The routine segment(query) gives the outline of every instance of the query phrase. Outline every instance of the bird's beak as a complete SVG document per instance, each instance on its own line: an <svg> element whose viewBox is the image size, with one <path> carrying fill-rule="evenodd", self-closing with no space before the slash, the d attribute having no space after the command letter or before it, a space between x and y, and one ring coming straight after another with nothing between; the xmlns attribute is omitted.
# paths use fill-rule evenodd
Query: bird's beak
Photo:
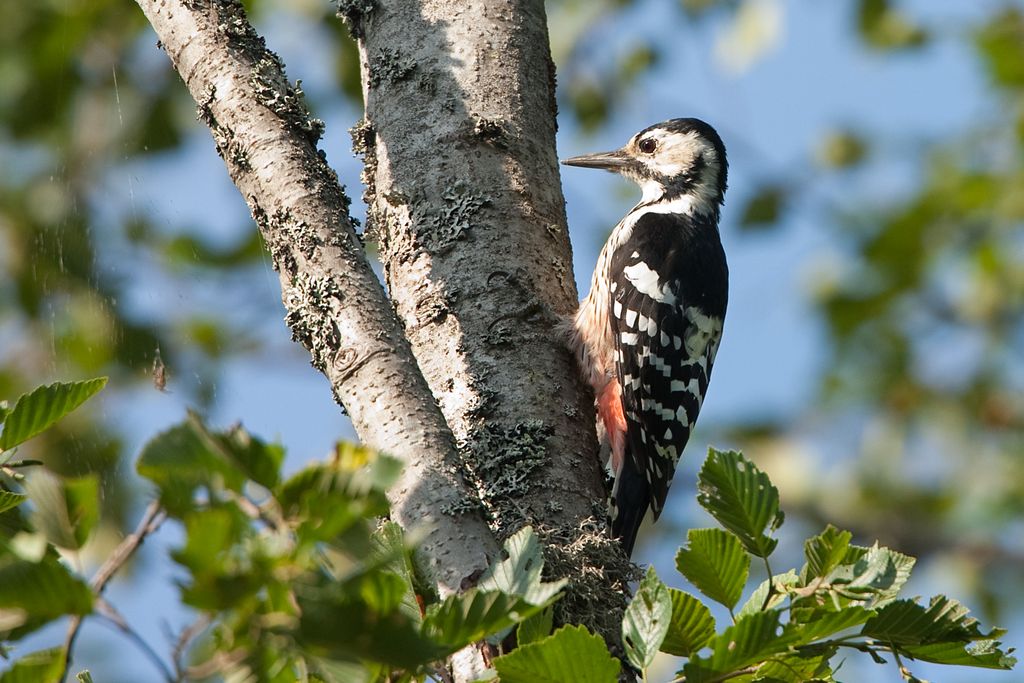
<svg viewBox="0 0 1024 683"><path fill-rule="evenodd" d="M562 164L579 167L603 169L615 172L620 172L625 168L630 165L633 160L631 156L623 149L612 151L582 155L569 158L561 161Z"/></svg>

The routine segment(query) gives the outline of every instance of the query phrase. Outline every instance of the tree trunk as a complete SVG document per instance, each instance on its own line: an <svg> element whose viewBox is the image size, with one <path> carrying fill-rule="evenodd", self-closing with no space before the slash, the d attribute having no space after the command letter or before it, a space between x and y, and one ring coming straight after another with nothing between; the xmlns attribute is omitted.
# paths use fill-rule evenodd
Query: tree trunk
<svg viewBox="0 0 1024 683"><path fill-rule="evenodd" d="M565 622L584 623L616 641L628 564L605 533L605 489L593 426L593 397L580 380L557 325L578 306L555 148L555 84L543 0L377 0L367 12L366 2L341 2L341 12L360 44L366 119L355 135L357 150L365 154L369 234L377 240L388 287L422 371L463 449L468 476L476 482L487 515L500 539L530 523L546 538L549 571L574 581L560 615Z"/></svg>

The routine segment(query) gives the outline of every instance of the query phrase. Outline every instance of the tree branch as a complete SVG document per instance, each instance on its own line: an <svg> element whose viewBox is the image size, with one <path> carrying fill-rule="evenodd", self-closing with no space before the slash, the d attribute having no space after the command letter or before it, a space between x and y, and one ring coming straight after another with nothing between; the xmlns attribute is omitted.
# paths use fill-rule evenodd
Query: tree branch
<svg viewBox="0 0 1024 683"><path fill-rule="evenodd" d="M459 590L465 580L499 553L496 542L481 518L472 512L456 516L444 511L464 508L465 488L457 474L458 458L451 434L411 354L401 326L367 260L347 212L349 201L317 145L323 123L310 117L299 90L288 83L281 61L252 29L238 0L137 0L199 107L199 115L209 126L231 178L247 201L279 273L287 316L294 338L309 348L314 365L328 377L336 398L345 406L361 439L371 447L399 458L404 464L402 479L391 491L392 517L406 528L427 526L431 530L416 554L420 570L445 594Z"/></svg>

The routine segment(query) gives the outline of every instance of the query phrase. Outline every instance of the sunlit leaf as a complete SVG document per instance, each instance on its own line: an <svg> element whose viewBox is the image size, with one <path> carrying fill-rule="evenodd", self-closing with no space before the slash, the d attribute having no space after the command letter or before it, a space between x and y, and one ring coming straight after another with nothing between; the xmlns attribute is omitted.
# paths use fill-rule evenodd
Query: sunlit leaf
<svg viewBox="0 0 1024 683"><path fill-rule="evenodd" d="M993 640L982 640L966 645L963 641L941 642L922 645L905 646L900 649L916 659L940 664L999 669L1012 669L1018 660L1007 652L1000 649L1001 642Z"/></svg>
<svg viewBox="0 0 1024 683"><path fill-rule="evenodd" d="M775 608L787 598L790 590L797 586L800 582L800 578L794 570L790 570L785 573L772 576L772 594L769 599L769 580L764 580L755 590L741 608L737 611L736 615L740 616L759 611Z"/></svg>
<svg viewBox="0 0 1024 683"><path fill-rule="evenodd" d="M503 683L562 683L569 681L576 683L617 683L621 663L609 653L603 640L599 636L589 633L583 626L565 626L543 640L515 649L510 653L496 658L493 663Z"/></svg>
<svg viewBox="0 0 1024 683"><path fill-rule="evenodd" d="M0 438L0 449L9 449L35 436L75 409L106 386L107 378L103 377L85 381L68 383L57 383L40 387L31 392L20 397L5 420Z"/></svg>
<svg viewBox="0 0 1024 683"><path fill-rule="evenodd" d="M627 656L632 664L642 670L647 669L653 661L661 646L670 625L672 614L672 600L667 587L660 581L653 567L649 567L626 609L622 625L622 637Z"/></svg>
<svg viewBox="0 0 1024 683"><path fill-rule="evenodd" d="M846 555L852 536L851 532L838 530L830 524L821 534L805 541L804 547L810 576L823 577L830 573L843 559Z"/></svg>
<svg viewBox="0 0 1024 683"><path fill-rule="evenodd" d="M708 657L692 657L683 670L687 683L699 683L714 680L719 680L722 675L760 662L779 652L786 651L794 640L788 635L780 635L779 612L774 610L763 612L757 612L738 618L736 622L710 641L707 646L713 651Z"/></svg>
<svg viewBox="0 0 1024 683"><path fill-rule="evenodd" d="M746 583L751 560L737 537L720 529L691 529L688 533L688 544L678 550L675 560L677 570L704 594L731 609L737 604Z"/></svg>
<svg viewBox="0 0 1024 683"><path fill-rule="evenodd" d="M719 451L710 447L708 456L699 474L698 501L720 523L739 538L748 552L759 557L768 557L778 542L766 534L782 523L778 492L767 475L736 451Z"/></svg>
<svg viewBox="0 0 1024 683"><path fill-rule="evenodd" d="M708 607L694 597L680 590L668 588L672 607L669 628L660 648L663 652L678 656L688 657L705 646L715 634L715 621Z"/></svg>
<svg viewBox="0 0 1024 683"><path fill-rule="evenodd" d="M903 646L929 644L934 642L989 640L1005 633L997 628L987 634L981 631L979 623L962 604L943 595L939 595L932 598L927 608L911 600L897 600L884 607L863 626L862 633L869 637Z"/></svg>
<svg viewBox="0 0 1024 683"><path fill-rule="evenodd" d="M518 626L516 633L516 642L520 646L536 642L550 635L553 627L554 611L552 607L547 607L524 621Z"/></svg>
<svg viewBox="0 0 1024 683"><path fill-rule="evenodd" d="M0 676L0 683L60 683L63 677L64 669L64 648L51 648L51 649L33 652L18 659L5 671Z"/></svg>

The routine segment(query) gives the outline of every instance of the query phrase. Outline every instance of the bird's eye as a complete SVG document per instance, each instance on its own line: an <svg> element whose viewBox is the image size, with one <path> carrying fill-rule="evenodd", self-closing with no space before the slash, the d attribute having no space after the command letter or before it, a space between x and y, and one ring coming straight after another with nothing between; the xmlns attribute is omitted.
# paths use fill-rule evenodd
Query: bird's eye
<svg viewBox="0 0 1024 683"><path fill-rule="evenodd" d="M657 147L657 142L651 138L647 138L642 140L638 143L638 147L640 151L647 154L651 154L655 151Z"/></svg>

